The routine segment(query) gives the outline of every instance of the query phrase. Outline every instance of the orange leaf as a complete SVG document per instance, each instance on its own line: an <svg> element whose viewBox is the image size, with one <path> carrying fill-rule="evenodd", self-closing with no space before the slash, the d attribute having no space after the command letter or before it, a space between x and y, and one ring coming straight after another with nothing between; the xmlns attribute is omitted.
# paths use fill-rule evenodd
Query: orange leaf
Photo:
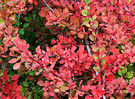
<svg viewBox="0 0 135 99"><path fill-rule="evenodd" d="M78 37L81 39L85 38L84 37L84 34L82 33L78 33Z"/></svg>

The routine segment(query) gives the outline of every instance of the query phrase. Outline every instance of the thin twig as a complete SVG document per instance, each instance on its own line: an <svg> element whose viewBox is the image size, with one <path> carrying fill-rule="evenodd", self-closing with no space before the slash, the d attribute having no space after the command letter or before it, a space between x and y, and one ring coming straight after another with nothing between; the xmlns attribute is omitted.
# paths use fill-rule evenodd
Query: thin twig
<svg viewBox="0 0 135 99"><path fill-rule="evenodd" d="M43 0L43 1L48 8L53 12L55 11L47 4L45 0Z"/></svg>
<svg viewBox="0 0 135 99"><path fill-rule="evenodd" d="M90 56L92 56L90 48L88 44L87 43L86 48ZM83 32L85 32L85 27L83 27Z"/></svg>
<svg viewBox="0 0 135 99"><path fill-rule="evenodd" d="M29 90L28 90L26 94L27 94L26 97L28 94L30 92L34 85L32 85Z"/></svg>

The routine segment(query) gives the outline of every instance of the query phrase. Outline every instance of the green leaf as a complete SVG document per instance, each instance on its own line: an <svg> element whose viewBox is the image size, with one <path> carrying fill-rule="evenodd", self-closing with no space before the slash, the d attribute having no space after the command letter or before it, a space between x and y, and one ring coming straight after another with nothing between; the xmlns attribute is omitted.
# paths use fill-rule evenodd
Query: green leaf
<svg viewBox="0 0 135 99"><path fill-rule="evenodd" d="M90 17L90 21L94 21L91 19Z"/></svg>
<svg viewBox="0 0 135 99"><path fill-rule="evenodd" d="M33 76L33 71L31 71L30 70L29 75Z"/></svg>
<svg viewBox="0 0 135 99"><path fill-rule="evenodd" d="M124 93L128 93L128 90L123 90Z"/></svg>
<svg viewBox="0 0 135 99"><path fill-rule="evenodd" d="M33 92L37 92L38 90L35 86L33 89Z"/></svg>
<svg viewBox="0 0 135 99"><path fill-rule="evenodd" d="M88 5L90 2L90 0L85 0L85 1Z"/></svg>
<svg viewBox="0 0 135 99"><path fill-rule="evenodd" d="M26 28L28 27L28 23L24 23L23 27Z"/></svg>
<svg viewBox="0 0 135 99"><path fill-rule="evenodd" d="M40 96L43 97L43 89L41 89L41 91L39 93Z"/></svg>
<svg viewBox="0 0 135 99"><path fill-rule="evenodd" d="M24 33L24 29L20 29L19 32L22 36Z"/></svg>
<svg viewBox="0 0 135 99"><path fill-rule="evenodd" d="M128 78L132 78L133 77L133 73L127 72L126 76L124 77Z"/></svg>
<svg viewBox="0 0 135 99"><path fill-rule="evenodd" d="M86 10L82 10L82 14L83 16L87 16L87 12L89 11Z"/></svg>
<svg viewBox="0 0 135 99"><path fill-rule="evenodd" d="M36 18L36 14L33 14L33 18L35 19Z"/></svg>
<svg viewBox="0 0 135 99"><path fill-rule="evenodd" d="M93 55L94 59L98 59L98 58L94 53Z"/></svg>
<svg viewBox="0 0 135 99"><path fill-rule="evenodd" d="M122 75L122 71L119 71L118 73L121 77Z"/></svg>
<svg viewBox="0 0 135 99"><path fill-rule="evenodd" d="M128 3L126 4L130 4L131 0L128 0Z"/></svg>
<svg viewBox="0 0 135 99"><path fill-rule="evenodd" d="M18 28L21 24L20 20L15 20L18 21L14 24L17 25Z"/></svg>
<svg viewBox="0 0 135 99"><path fill-rule="evenodd" d="M31 22L32 21L32 17L30 16L28 16L29 21Z"/></svg>
<svg viewBox="0 0 135 99"><path fill-rule="evenodd" d="M98 21L95 21L94 24L94 28L95 30L98 26Z"/></svg>
<svg viewBox="0 0 135 99"><path fill-rule="evenodd" d="M6 22L2 19L0 19L0 24L4 23Z"/></svg>
<svg viewBox="0 0 135 99"><path fill-rule="evenodd" d="M26 22L30 22L29 18L28 17L24 17L24 19Z"/></svg>
<svg viewBox="0 0 135 99"><path fill-rule="evenodd" d="M95 46L93 46L92 49L92 51L97 52L98 50L99 49Z"/></svg>
<svg viewBox="0 0 135 99"><path fill-rule="evenodd" d="M86 22L90 22L90 19L86 18L83 20L83 24Z"/></svg>
<svg viewBox="0 0 135 99"><path fill-rule="evenodd" d="M100 71L100 67L93 67L94 71Z"/></svg>
<svg viewBox="0 0 135 99"><path fill-rule="evenodd" d="M106 60L102 59L101 62L101 64L105 64L106 62Z"/></svg>
<svg viewBox="0 0 135 99"><path fill-rule="evenodd" d="M40 99L38 95L34 95L34 99Z"/></svg>
<svg viewBox="0 0 135 99"><path fill-rule="evenodd" d="M88 11L90 9L90 5L89 8L86 4L85 7Z"/></svg>
<svg viewBox="0 0 135 99"><path fill-rule="evenodd" d="M25 87L29 87L28 82L27 81L23 81L23 86Z"/></svg>
<svg viewBox="0 0 135 99"><path fill-rule="evenodd" d="M127 71L127 68L123 68L122 71L123 76Z"/></svg>
<svg viewBox="0 0 135 99"><path fill-rule="evenodd" d="M122 69L125 67L123 66L119 67Z"/></svg>
<svg viewBox="0 0 135 99"><path fill-rule="evenodd" d="M24 89L22 85L20 91L22 92Z"/></svg>
<svg viewBox="0 0 135 99"><path fill-rule="evenodd" d="M95 15L91 18L94 20L95 20L97 16Z"/></svg>

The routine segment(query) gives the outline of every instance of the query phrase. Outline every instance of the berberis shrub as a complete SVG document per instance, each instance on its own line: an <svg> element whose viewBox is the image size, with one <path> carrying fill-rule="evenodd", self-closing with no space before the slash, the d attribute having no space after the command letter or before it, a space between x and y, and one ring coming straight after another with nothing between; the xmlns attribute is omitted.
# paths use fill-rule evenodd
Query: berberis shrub
<svg viewBox="0 0 135 99"><path fill-rule="evenodd" d="M0 73L0 98L3 99L135 99L135 0L0 0Z"/></svg>

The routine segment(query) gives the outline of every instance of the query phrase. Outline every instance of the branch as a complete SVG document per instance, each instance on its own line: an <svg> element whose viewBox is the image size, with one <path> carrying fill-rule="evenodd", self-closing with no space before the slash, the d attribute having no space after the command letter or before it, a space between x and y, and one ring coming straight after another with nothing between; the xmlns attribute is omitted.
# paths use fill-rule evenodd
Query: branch
<svg viewBox="0 0 135 99"><path fill-rule="evenodd" d="M87 43L86 48L90 56L92 56L90 48L88 44ZM83 32L85 32L85 27L83 27Z"/></svg>
<svg viewBox="0 0 135 99"><path fill-rule="evenodd" d="M47 4L45 0L43 0L43 1L48 8L53 12L55 11Z"/></svg>
<svg viewBox="0 0 135 99"><path fill-rule="evenodd" d="M106 55L109 53L110 46L112 42L112 38L111 37L110 42L108 48Z"/></svg>

